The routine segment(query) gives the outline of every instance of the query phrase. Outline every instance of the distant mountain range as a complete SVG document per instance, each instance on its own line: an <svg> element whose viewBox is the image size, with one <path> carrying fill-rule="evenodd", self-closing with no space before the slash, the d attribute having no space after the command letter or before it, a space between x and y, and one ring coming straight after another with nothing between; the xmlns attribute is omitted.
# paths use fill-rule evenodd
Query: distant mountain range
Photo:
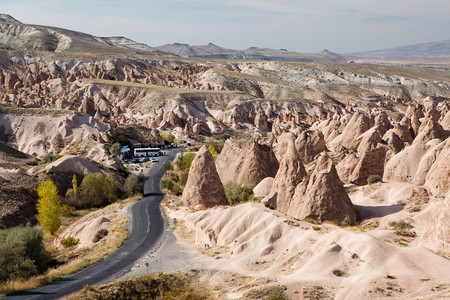
<svg viewBox="0 0 450 300"><path fill-rule="evenodd" d="M192 46L188 44L176 43L154 47L161 51L170 53L185 57L221 58L222 59L244 59L267 60L295 61L304 62L326 62L345 62L346 58L336 53L326 50L316 53L311 54L294 52L283 49L276 49L252 47L245 50L238 50L230 49L218 46L212 43L205 45L196 45Z"/></svg>
<svg viewBox="0 0 450 300"><path fill-rule="evenodd" d="M430 59L439 60L448 60L450 63L450 40L444 40L446 41L441 41L417 44L392 48L377 50L373 51L361 52L345 54L347 56L361 57L365 58L378 59L387 59L410 60L432 60Z"/></svg>
<svg viewBox="0 0 450 300"><path fill-rule="evenodd" d="M63 53L72 52L88 54L146 55L158 56L177 55L183 57L191 57L229 59L264 60L294 61L301 62L346 62L352 60L356 61L360 58L378 60L403 60L412 61L417 60L450 61L450 40L426 43L372 51L339 54L326 50L316 53L301 53L290 51L286 49L275 49L252 47L245 50L237 50L221 47L211 43L204 45L193 45L178 43L168 44L156 47L134 41L125 37L97 37L89 34L48 26L24 24L7 14L0 14L0 50L41 51L59 52Z"/></svg>

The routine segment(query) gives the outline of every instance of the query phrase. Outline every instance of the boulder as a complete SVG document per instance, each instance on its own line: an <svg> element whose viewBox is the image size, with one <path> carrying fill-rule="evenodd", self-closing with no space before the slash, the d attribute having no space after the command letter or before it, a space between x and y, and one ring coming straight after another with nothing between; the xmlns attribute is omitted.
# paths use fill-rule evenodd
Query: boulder
<svg viewBox="0 0 450 300"><path fill-rule="evenodd" d="M272 177L267 177L265 178L253 188L253 194L255 198L263 198L267 196L270 192L273 185L274 178Z"/></svg>
<svg viewBox="0 0 450 300"><path fill-rule="evenodd" d="M318 160L315 169L310 178L305 193L301 194L301 189L297 189L294 198L295 205L292 205L287 214L298 219L306 219L320 221L336 221L347 222L357 220L357 213L338 175L331 158L324 152Z"/></svg>
<svg viewBox="0 0 450 300"><path fill-rule="evenodd" d="M225 143L221 152L217 159L216 164L218 174L222 183L225 184L230 181L246 185L256 185L262 180L267 177L275 177L278 170L279 164L274 153L269 145L263 145L256 142L240 141L228 139Z"/></svg>
<svg viewBox="0 0 450 300"><path fill-rule="evenodd" d="M200 210L220 205L224 205L228 204L224 189L217 172L213 156L205 146L203 146L197 153L192 163L185 188L182 195L182 200L184 204L192 210Z"/></svg>

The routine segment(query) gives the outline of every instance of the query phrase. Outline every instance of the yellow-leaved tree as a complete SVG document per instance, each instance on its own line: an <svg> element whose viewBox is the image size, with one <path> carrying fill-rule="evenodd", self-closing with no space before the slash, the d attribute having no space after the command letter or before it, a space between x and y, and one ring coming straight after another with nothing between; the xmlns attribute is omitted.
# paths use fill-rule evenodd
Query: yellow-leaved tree
<svg viewBox="0 0 450 300"><path fill-rule="evenodd" d="M218 154L216 150L214 145L211 143L208 148L208 149L213 156L214 160L217 160Z"/></svg>
<svg viewBox="0 0 450 300"><path fill-rule="evenodd" d="M38 186L37 191L39 197L38 202L36 207L38 213L36 217L39 222L44 228L48 232L54 234L59 228L61 224L61 203L58 195L57 188L53 182L51 179L44 181Z"/></svg>

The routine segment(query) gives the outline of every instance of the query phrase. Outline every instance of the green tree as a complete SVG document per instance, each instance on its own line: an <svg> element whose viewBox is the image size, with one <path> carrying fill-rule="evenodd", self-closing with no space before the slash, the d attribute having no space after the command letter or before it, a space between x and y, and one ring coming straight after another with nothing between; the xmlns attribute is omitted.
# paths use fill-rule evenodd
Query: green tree
<svg viewBox="0 0 450 300"><path fill-rule="evenodd" d="M37 192L39 197L38 202L36 207L38 212L37 219L47 232L53 234L59 229L61 222L61 204L55 184L51 180L47 180L38 185Z"/></svg>
<svg viewBox="0 0 450 300"><path fill-rule="evenodd" d="M114 156L115 157L119 156L121 152L121 144L119 142L115 142L111 147L109 150L110 154Z"/></svg>
<svg viewBox="0 0 450 300"><path fill-rule="evenodd" d="M115 202L118 198L118 192L117 194L118 186L118 182L114 174L112 173L108 173L105 179L104 189L104 193L109 203L111 203Z"/></svg>
<svg viewBox="0 0 450 300"><path fill-rule="evenodd" d="M100 172L95 172L97 173L92 173L85 176L80 187L80 192L83 199L92 205L97 206L101 206L105 204L105 200L106 198L104 194L104 190L105 180L103 176Z"/></svg>
<svg viewBox="0 0 450 300"><path fill-rule="evenodd" d="M43 240L42 232L38 229L27 226L25 227L16 227L3 230L0 230L0 283L5 282L10 279L26 279L30 277L44 272L47 270L47 266L51 258L50 254L44 249Z"/></svg>

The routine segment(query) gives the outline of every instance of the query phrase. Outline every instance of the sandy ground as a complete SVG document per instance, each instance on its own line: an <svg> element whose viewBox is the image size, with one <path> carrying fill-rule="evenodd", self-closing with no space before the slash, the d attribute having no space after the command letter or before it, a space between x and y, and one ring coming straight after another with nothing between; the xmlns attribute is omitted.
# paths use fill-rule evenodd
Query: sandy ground
<svg viewBox="0 0 450 300"><path fill-rule="evenodd" d="M166 223L166 233L159 242L156 248L149 252L143 257L136 262L132 268L124 273L122 277L133 277L148 273L169 272L180 271L192 269L201 269L206 268L214 262L215 263L214 259L200 253L192 246L179 239L171 230L169 230ZM148 263L148 267L147 269L146 263Z"/></svg>

